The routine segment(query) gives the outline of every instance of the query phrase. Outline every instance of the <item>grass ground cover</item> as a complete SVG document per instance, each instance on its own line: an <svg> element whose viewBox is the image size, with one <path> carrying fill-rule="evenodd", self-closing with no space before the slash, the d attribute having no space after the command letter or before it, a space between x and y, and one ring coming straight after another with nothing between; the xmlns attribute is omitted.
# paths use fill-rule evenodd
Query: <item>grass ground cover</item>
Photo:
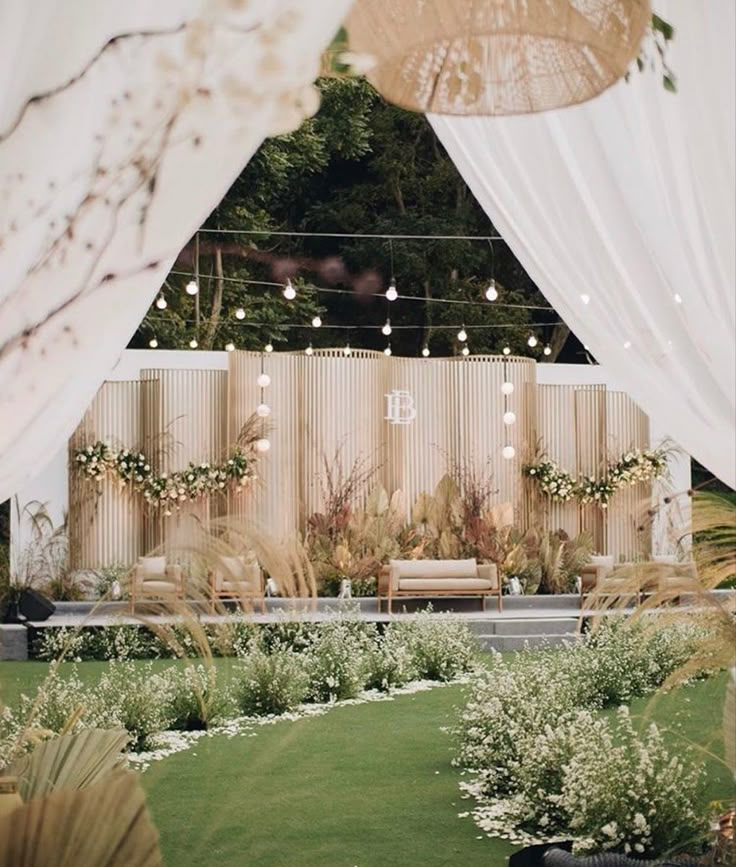
<svg viewBox="0 0 736 867"><path fill-rule="evenodd" d="M457 772L450 767L453 744L445 731L463 698L463 687L452 686L372 704L339 707L324 716L261 727L255 737L204 737L190 750L154 764L144 776L150 805L160 833L167 865L244 864L268 867L297 864L307 867L377 867L381 865L503 865L513 848L502 840L480 839L472 820L456 818L469 804L460 798ZM720 732L722 698L726 677L722 675L658 698L636 700L631 709L643 726L651 719L667 731L673 743L695 743L706 747L699 755L707 770L708 784L703 803L728 797L731 790L728 772L718 760L723 748ZM0 697L8 704L40 683L48 669L45 663L0 663ZM77 666L82 680L93 684L107 663L88 662ZM228 666L231 660L217 660L219 666Z"/></svg>

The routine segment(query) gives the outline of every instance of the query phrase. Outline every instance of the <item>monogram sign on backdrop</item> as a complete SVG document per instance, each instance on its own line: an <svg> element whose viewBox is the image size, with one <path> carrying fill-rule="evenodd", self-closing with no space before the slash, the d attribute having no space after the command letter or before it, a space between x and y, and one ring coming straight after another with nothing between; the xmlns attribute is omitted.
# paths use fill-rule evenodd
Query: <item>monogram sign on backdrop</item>
<svg viewBox="0 0 736 867"><path fill-rule="evenodd" d="M390 491L401 489L410 505L421 491L431 490L450 466L461 462L493 473L495 503L512 503L516 524L542 523L574 533L587 526L593 531L599 551L628 556L643 548L636 531L644 487L617 495L607 512L573 503L547 504L522 473L522 465L533 458L539 444L573 473L594 473L605 466L611 454L649 446L648 420L626 395L606 390L605 386L537 385L534 360L481 355L455 359L412 359L359 350L346 358L341 350L318 350L311 357L300 353L229 353L229 371L177 370L143 370L139 382L111 382L104 384L70 443L72 449L93 438L129 446L159 443L161 468L170 472L184 468L189 461L220 461L258 404L267 402L270 449L257 464L260 482L236 494L165 517L150 514L133 497L108 485L93 504L78 474L70 474L70 519L75 567L92 568L114 562L129 562L153 544L172 542L186 532L187 522L225 513L251 518L272 534L285 539L303 529L305 517L321 507L321 482L326 464L338 453L346 471L359 458L378 466L377 479ZM265 371L271 382L263 394L257 378ZM505 445L514 447L513 460L502 458ZM513 411L514 424L503 424L507 411Z"/></svg>

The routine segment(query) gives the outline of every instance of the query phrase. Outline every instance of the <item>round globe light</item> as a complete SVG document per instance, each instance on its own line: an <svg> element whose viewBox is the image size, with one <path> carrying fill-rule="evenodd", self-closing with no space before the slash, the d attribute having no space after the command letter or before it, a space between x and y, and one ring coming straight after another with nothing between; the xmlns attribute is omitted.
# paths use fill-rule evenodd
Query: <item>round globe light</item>
<svg viewBox="0 0 736 867"><path fill-rule="evenodd" d="M392 328L390 324L390 320L387 320L387 321L382 328L382 334L385 336L389 336L392 332Z"/></svg>
<svg viewBox="0 0 736 867"><path fill-rule="evenodd" d="M388 301L392 302L397 300L398 296L398 293L395 280L392 278L389 285L388 289L386 291L385 295Z"/></svg>
<svg viewBox="0 0 736 867"><path fill-rule="evenodd" d="M389 356L391 356L392 352L391 348L392 347L388 346L384 349L384 355Z"/></svg>
<svg viewBox="0 0 736 867"><path fill-rule="evenodd" d="M507 356L511 354L511 348L507 345L503 347L502 351L503 355Z"/></svg>
<svg viewBox="0 0 736 867"><path fill-rule="evenodd" d="M306 349L305 350L305 354L310 357L313 353L313 348L311 344L310 343Z"/></svg>
<svg viewBox="0 0 736 867"><path fill-rule="evenodd" d="M149 347L154 349L158 347L158 342L156 338L154 336L149 342Z"/></svg>
<svg viewBox="0 0 736 867"><path fill-rule="evenodd" d="M516 453L514 447L510 445L505 445L502 450L502 455L504 459L509 460L513 459Z"/></svg>
<svg viewBox="0 0 736 867"><path fill-rule="evenodd" d="M262 403L257 406L256 411L257 416L261 418L267 418L271 413L271 409L266 403Z"/></svg>
<svg viewBox="0 0 736 867"><path fill-rule="evenodd" d="M312 319L311 321L312 327L316 328L320 328L322 325L322 321L320 316L319 315L315 315Z"/></svg>
<svg viewBox="0 0 736 867"><path fill-rule="evenodd" d="M226 352L232 352L235 350L235 346L233 342L229 341L231 342L226 343L225 348Z"/></svg>
<svg viewBox="0 0 736 867"><path fill-rule="evenodd" d="M159 295L155 303L157 308L160 310L163 310L167 308L167 301L163 295Z"/></svg>
<svg viewBox="0 0 736 867"><path fill-rule="evenodd" d="M346 357L350 356L352 351L349 345L349 344L344 347L343 352L343 353Z"/></svg>
<svg viewBox="0 0 736 867"><path fill-rule="evenodd" d="M291 283L290 279L287 279L287 282L283 290L283 294L286 299L290 301L296 299L296 290Z"/></svg>
<svg viewBox="0 0 736 867"><path fill-rule="evenodd" d="M467 345L464 345L461 351L462 355L467 357L469 355L470 351Z"/></svg>
<svg viewBox="0 0 736 867"><path fill-rule="evenodd" d="M198 346L198 341L194 338L192 338L189 343L189 347L192 349L196 349Z"/></svg>
<svg viewBox="0 0 736 867"><path fill-rule="evenodd" d="M422 356L426 358L430 356L430 351L428 346L424 346L421 351Z"/></svg>
<svg viewBox="0 0 736 867"><path fill-rule="evenodd" d="M463 328L458 332L457 337L458 341L463 342L467 341L467 333L463 326Z"/></svg>
<svg viewBox="0 0 736 867"><path fill-rule="evenodd" d="M497 300L498 296L498 292L495 285L495 280L492 279L485 293L486 299L491 302Z"/></svg>
<svg viewBox="0 0 736 867"><path fill-rule="evenodd" d="M265 348L265 352L269 353L273 352L273 346L270 342L266 344Z"/></svg>
<svg viewBox="0 0 736 867"><path fill-rule="evenodd" d="M534 334L531 334L528 339L527 341L527 345L531 348L533 348L537 346L538 342L538 340Z"/></svg>
<svg viewBox="0 0 736 867"><path fill-rule="evenodd" d="M261 438L256 441L255 446L257 452L262 453L269 452L271 445L270 441L266 438Z"/></svg>
<svg viewBox="0 0 736 867"><path fill-rule="evenodd" d="M514 391L514 385L511 381L506 381L501 385L501 390L502 394L507 395L511 395Z"/></svg>
<svg viewBox="0 0 736 867"><path fill-rule="evenodd" d="M271 384L271 379L269 375L265 373L261 373L257 378L257 384L261 389L266 388Z"/></svg>
<svg viewBox="0 0 736 867"><path fill-rule="evenodd" d="M244 309L242 307L238 307L235 312L235 316L238 320L242 320L244 319L246 314Z"/></svg>
<svg viewBox="0 0 736 867"><path fill-rule="evenodd" d="M511 425L515 424L516 420L516 414L512 411L507 411L503 416L503 421L505 425Z"/></svg>
<svg viewBox="0 0 736 867"><path fill-rule="evenodd" d="M543 348L543 354L546 356L550 356L552 353L551 347L547 345Z"/></svg>
<svg viewBox="0 0 736 867"><path fill-rule="evenodd" d="M185 288L186 289L186 293L192 296L196 295L198 292L198 285L195 280L190 280L187 284Z"/></svg>

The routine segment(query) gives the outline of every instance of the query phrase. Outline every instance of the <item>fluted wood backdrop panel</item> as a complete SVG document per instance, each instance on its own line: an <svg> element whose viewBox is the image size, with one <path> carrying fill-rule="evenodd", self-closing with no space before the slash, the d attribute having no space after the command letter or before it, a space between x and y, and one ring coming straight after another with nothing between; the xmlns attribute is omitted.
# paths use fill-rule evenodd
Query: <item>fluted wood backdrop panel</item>
<svg viewBox="0 0 736 867"><path fill-rule="evenodd" d="M647 492L640 487L617 494L607 515L594 507L549 504L521 475L521 465L534 457L538 442L548 456L573 473L601 474L609 457L618 456L630 446L648 446L648 420L626 395L607 392L604 386L536 385L536 363L525 358L486 356L451 359L387 357L383 354L357 349L347 358L341 350L316 350L314 354L231 352L228 371L155 369L142 370L140 382L105 383L70 442L71 449L98 437L126 446L141 445L158 471L183 470L189 461L216 463L224 458L261 401L271 407L271 417L258 422L258 430L272 445L258 462L259 481L226 499L189 505L169 517L149 514L139 502L107 483L96 501L77 472L70 475L72 549L76 569L132 560L148 549L179 547L191 524L226 513L250 519L278 538L286 538L303 529L306 516L321 508L325 456L330 464L338 450L344 473L359 459L380 467L377 477L389 492L403 490L408 509L421 491L431 491L450 466L457 461L493 475L494 503L512 503L518 525L538 524L575 534L587 526L593 531L597 549L629 558L647 542L637 531L638 506ZM386 418L386 395L395 390L409 392L417 415L410 425L392 425ZM502 449L509 444L516 450L514 460L503 460ZM270 376L270 387L261 390L257 381L262 372ZM504 425L503 413L514 412L515 424ZM501 393L504 381L515 386L511 395Z"/></svg>
<svg viewBox="0 0 736 867"><path fill-rule="evenodd" d="M79 570L95 569L105 565L133 563L144 549L144 512L140 496L131 493L130 488L111 483L94 484L72 468L69 477L69 543L71 568ZM77 448L85 447L99 439L121 448L142 447L142 431L141 382L137 381L104 382L69 442L70 459Z"/></svg>

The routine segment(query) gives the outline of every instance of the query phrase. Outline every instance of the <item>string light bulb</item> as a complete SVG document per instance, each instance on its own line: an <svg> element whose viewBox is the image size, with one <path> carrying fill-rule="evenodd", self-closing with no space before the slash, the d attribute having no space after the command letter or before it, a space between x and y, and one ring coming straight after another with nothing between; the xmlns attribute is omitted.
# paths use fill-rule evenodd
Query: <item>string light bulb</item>
<svg viewBox="0 0 736 867"><path fill-rule="evenodd" d="M312 318L311 323L312 327L316 328L320 328L322 325L322 320L320 316L316 315Z"/></svg>
<svg viewBox="0 0 736 867"><path fill-rule="evenodd" d="M167 302L163 294L160 294L156 300L155 305L159 310L163 310L167 308Z"/></svg>
<svg viewBox="0 0 736 867"><path fill-rule="evenodd" d="M236 309L235 314L236 319L240 320L244 319L246 314L244 308L240 307Z"/></svg>
<svg viewBox="0 0 736 867"><path fill-rule="evenodd" d="M385 336L389 336L392 332L392 328L390 323L390 319L387 319L386 323L382 326L382 334Z"/></svg>
<svg viewBox="0 0 736 867"><path fill-rule="evenodd" d="M344 356L348 357L351 355L352 351L350 346L348 342L343 349L343 352Z"/></svg>
<svg viewBox="0 0 736 867"><path fill-rule="evenodd" d="M389 356L391 356L392 352L390 344L385 347L384 351L384 355Z"/></svg>
<svg viewBox="0 0 736 867"><path fill-rule="evenodd" d="M304 353L308 356L312 356L313 354L313 348L311 342L306 348Z"/></svg>
<svg viewBox="0 0 736 867"><path fill-rule="evenodd" d="M271 384L271 379L269 375L265 373L261 373L257 378L257 385L262 389L266 388Z"/></svg>
<svg viewBox="0 0 736 867"><path fill-rule="evenodd" d="M507 345L503 347L502 352L504 356L507 356L511 354L511 348Z"/></svg>
<svg viewBox="0 0 736 867"><path fill-rule="evenodd" d="M198 346L198 342L196 338L192 338L189 342L189 347L192 349L196 349Z"/></svg>
<svg viewBox="0 0 736 867"><path fill-rule="evenodd" d="M426 345L422 348L421 352L422 356L426 358L430 356L430 351L429 347Z"/></svg>
<svg viewBox="0 0 736 867"><path fill-rule="evenodd" d="M262 403L257 406L256 411L257 416L261 418L268 418L271 414L271 407L264 403Z"/></svg>
<svg viewBox="0 0 736 867"><path fill-rule="evenodd" d="M511 395L514 391L514 384L509 381L504 381L501 387L502 394L507 396Z"/></svg>
<svg viewBox="0 0 736 867"><path fill-rule="evenodd" d="M194 280L190 280L187 284L185 288L186 293L192 296L197 295L199 290L198 289L198 283Z"/></svg>
<svg viewBox="0 0 736 867"><path fill-rule="evenodd" d="M158 342L157 340L154 336L149 342L149 347L153 349L157 348L158 346Z"/></svg>
<svg viewBox="0 0 736 867"><path fill-rule="evenodd" d="M467 345L464 345L461 351L462 355L466 357L469 355L470 351Z"/></svg>
<svg viewBox="0 0 736 867"><path fill-rule="evenodd" d="M531 348L533 348L537 346L538 342L538 340L536 336L532 333L529 337L527 341L527 345Z"/></svg>
<svg viewBox="0 0 736 867"><path fill-rule="evenodd" d="M506 411L503 416L503 423L508 426L515 424L516 420L516 414L512 411Z"/></svg>
<svg viewBox="0 0 736 867"><path fill-rule="evenodd" d="M233 342L229 341L225 346L225 350L228 352L232 352L235 350L235 346Z"/></svg>
<svg viewBox="0 0 736 867"><path fill-rule="evenodd" d="M389 286L386 291L385 296L389 302L396 301L398 297L398 293L396 285L395 277L392 277L390 281Z"/></svg>
<svg viewBox="0 0 736 867"><path fill-rule="evenodd" d="M511 445L505 445L502 450L502 455L505 460L510 460L514 458L516 454L515 448Z"/></svg>
<svg viewBox="0 0 736 867"><path fill-rule="evenodd" d="M498 299L498 292L496 287L495 280L492 278L487 289L486 288L485 296L488 301L492 302Z"/></svg>
<svg viewBox="0 0 736 867"><path fill-rule="evenodd" d="M550 346L549 345L545 345L543 349L543 353L545 356L549 356L552 354L552 350Z"/></svg>
<svg viewBox="0 0 736 867"><path fill-rule="evenodd" d="M257 440L255 444L256 451L260 453L264 453L270 451L271 444L268 439L264 437Z"/></svg>
<svg viewBox="0 0 736 867"><path fill-rule="evenodd" d="M467 333L465 329L464 324L461 328L461 330L457 333L457 337L458 341L463 342L467 341Z"/></svg>
<svg viewBox="0 0 736 867"><path fill-rule="evenodd" d="M268 342L265 346L264 348L266 353L272 353L274 348L271 342Z"/></svg>
<svg viewBox="0 0 736 867"><path fill-rule="evenodd" d="M290 301L294 300L296 297L296 290L292 284L290 279L287 277L287 281L282 291L283 296Z"/></svg>

